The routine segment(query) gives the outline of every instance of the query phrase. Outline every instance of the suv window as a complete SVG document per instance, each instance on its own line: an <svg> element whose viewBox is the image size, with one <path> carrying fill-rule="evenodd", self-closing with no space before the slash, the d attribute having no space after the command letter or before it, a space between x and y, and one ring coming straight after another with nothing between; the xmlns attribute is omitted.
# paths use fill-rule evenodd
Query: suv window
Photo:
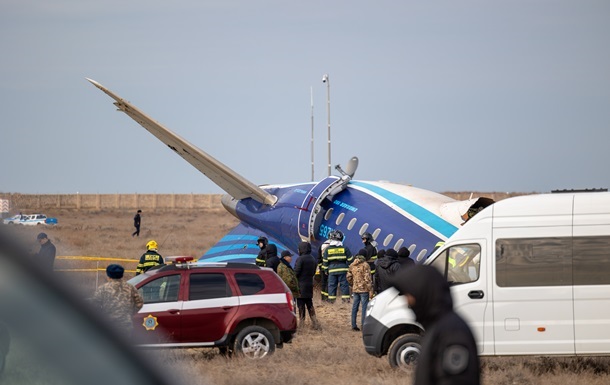
<svg viewBox="0 0 610 385"><path fill-rule="evenodd" d="M257 293L261 291L265 288L265 284L263 280L260 276L256 274L246 273L236 273L235 278L240 290L243 295L252 295Z"/></svg>
<svg viewBox="0 0 610 385"><path fill-rule="evenodd" d="M196 273L190 275L190 279L189 300L196 300L229 297L233 295L229 286L225 275L221 273L214 273L194 274Z"/></svg>
<svg viewBox="0 0 610 385"><path fill-rule="evenodd" d="M179 289L180 285L180 275L169 275L154 280L143 285L138 291L142 296L145 303L172 302L178 300Z"/></svg>

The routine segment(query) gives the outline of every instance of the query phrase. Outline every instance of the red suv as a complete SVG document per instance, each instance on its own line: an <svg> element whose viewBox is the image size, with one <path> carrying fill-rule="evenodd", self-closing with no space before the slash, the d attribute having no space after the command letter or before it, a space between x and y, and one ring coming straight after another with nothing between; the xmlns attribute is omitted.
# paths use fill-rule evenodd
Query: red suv
<svg viewBox="0 0 610 385"><path fill-rule="evenodd" d="M137 288L144 300L144 306L134 317L135 338L140 346L155 347L219 347L222 353L236 352L251 358L260 358L272 354L276 347L281 348L284 342L290 342L297 328L295 309L291 292L279 276L270 269L244 263L190 263L186 262L159 266L133 278L129 282Z"/></svg>

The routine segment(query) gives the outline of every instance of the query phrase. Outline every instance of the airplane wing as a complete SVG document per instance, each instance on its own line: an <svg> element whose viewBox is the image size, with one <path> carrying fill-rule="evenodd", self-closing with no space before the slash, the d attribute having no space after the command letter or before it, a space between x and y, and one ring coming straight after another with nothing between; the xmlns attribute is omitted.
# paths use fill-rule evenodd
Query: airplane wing
<svg viewBox="0 0 610 385"><path fill-rule="evenodd" d="M201 261L210 262L240 262L253 263L260 250L256 242L260 236L264 236L268 238L269 242L275 244L278 249L278 254L287 248L276 239L242 222L238 225L221 239L200 258ZM294 250L290 250L293 254L297 255Z"/></svg>
<svg viewBox="0 0 610 385"><path fill-rule="evenodd" d="M129 116L192 165L205 175L226 192L237 199L251 198L263 204L274 205L278 198L260 188L202 150L187 141L151 118L134 106L92 79L86 79L116 101L114 105Z"/></svg>

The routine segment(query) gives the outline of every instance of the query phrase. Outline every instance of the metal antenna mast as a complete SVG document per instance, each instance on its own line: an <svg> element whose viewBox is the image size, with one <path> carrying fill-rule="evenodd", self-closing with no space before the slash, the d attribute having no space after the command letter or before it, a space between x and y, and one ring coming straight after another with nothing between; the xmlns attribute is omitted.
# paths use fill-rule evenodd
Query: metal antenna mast
<svg viewBox="0 0 610 385"><path fill-rule="evenodd" d="M329 75L325 74L322 79L323 83L327 83L327 116L328 138L328 176L332 175L331 174L331 135L330 112L330 84Z"/></svg>
<svg viewBox="0 0 610 385"><path fill-rule="evenodd" d="M310 86L311 104L311 180L313 183L314 179L314 115L313 94L313 88L314 87Z"/></svg>

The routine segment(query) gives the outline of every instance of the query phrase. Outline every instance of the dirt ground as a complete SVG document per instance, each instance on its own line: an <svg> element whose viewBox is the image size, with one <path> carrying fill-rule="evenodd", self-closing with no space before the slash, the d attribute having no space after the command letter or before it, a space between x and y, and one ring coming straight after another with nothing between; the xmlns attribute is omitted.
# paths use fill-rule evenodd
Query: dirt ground
<svg viewBox="0 0 610 385"><path fill-rule="evenodd" d="M368 355L364 350L361 333L352 331L350 324L351 305L345 304L323 305L316 294L313 302L324 330L318 331L306 327L298 331L293 343L286 345L263 363L244 359L228 359L220 355L217 349L170 349L157 352L161 364L167 365L170 370L177 370L187 384L260 384L271 385L328 384L337 385L368 384L392 385L411 383L411 373L391 369L386 357L379 358ZM141 237L132 237L134 212L119 210L100 211L48 210L47 215L57 217L60 224L52 227L42 226L26 227L18 226L0 229L12 233L33 251L37 250L36 235L43 230L57 247L57 255L61 257L77 257L82 256L127 259L131 262L121 262L132 271L148 240L154 239L159 243L161 255L181 255L200 256L239 222L223 210L194 210L173 210L142 213ZM484 384L510 385L515 384L525 385L606 384L610 383L610 360L603 358L596 359L580 358L552 359L541 357L483 358L482 379ZM56 263L57 274L75 286L85 298L91 295L97 283L105 277L104 270L110 260L94 261L59 258Z"/></svg>

